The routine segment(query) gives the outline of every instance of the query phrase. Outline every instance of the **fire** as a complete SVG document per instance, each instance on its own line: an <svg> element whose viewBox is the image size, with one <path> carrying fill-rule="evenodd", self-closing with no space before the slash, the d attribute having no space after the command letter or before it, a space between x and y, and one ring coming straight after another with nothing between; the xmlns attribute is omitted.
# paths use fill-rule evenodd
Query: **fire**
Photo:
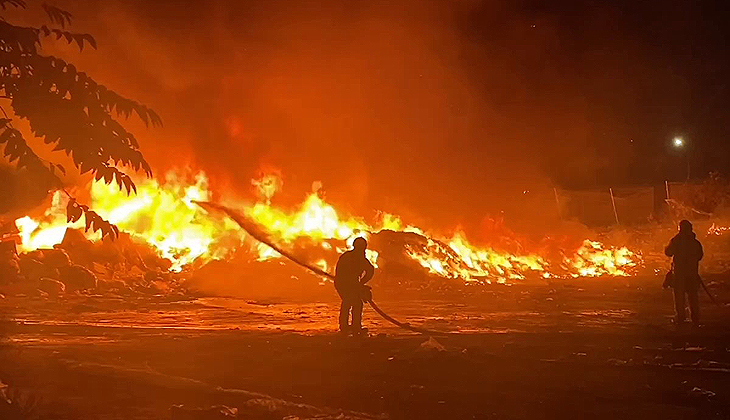
<svg viewBox="0 0 730 420"><path fill-rule="evenodd" d="M60 243L64 236L67 229L67 225L60 225L49 227L40 228L40 224L36 221L27 216L15 220L15 223L20 233L21 241L21 250L26 251L31 251L40 248L47 248L51 247L55 244Z"/></svg>
<svg viewBox="0 0 730 420"><path fill-rule="evenodd" d="M372 235L384 230L413 233L419 240L405 245L404 254L432 275L478 283L504 282L532 277L626 276L632 274L641 263L641 257L626 248L610 248L596 241L586 240L576 249L564 251L562 260L555 263L540 252L515 253L471 243L464 232L458 231L450 237L431 234L417 227L405 225L397 215L379 212L374 223L368 223L365 219L343 215L324 199L319 181L313 184L313 191L297 206L287 209L274 205L271 201L283 185L280 175L269 174L252 181L259 198L257 202L243 206L243 212L262 227L273 238L284 246L297 247L303 245L320 250L311 261L323 270L331 270L337 256L351 245L354 239L361 236L369 239ZM224 259L245 241L245 236L232 222L208 214L193 202L214 200L207 177L201 172L191 178L170 171L161 181L149 179L137 183L137 194L129 196L115 186L97 182L92 183L90 191L90 206L104 218L117 225L121 231L152 246L160 256L170 261L172 271L177 271L215 259ZM83 221L71 226L66 223L64 194L55 192L51 206L41 218L22 217L16 220L24 251L50 247L61 242L68 227L83 228ZM251 245L252 259L263 261L282 257L279 253L264 244ZM367 256L376 267L380 256L377 251L368 248ZM98 234L88 233L87 238L98 241Z"/></svg>
<svg viewBox="0 0 730 420"><path fill-rule="evenodd" d="M52 246L61 242L65 234L68 227L65 215L65 206L62 191L56 191L52 197L51 205L44 213L42 221L38 221L26 216L15 220L15 224L18 229L21 239L20 250L27 252L41 248L51 248Z"/></svg>
<svg viewBox="0 0 730 420"><path fill-rule="evenodd" d="M246 214L251 218L266 228L270 234L286 242L290 242L301 237L306 237L316 240L334 239L345 240L360 232L367 232L370 228L366 223L358 219L351 219L341 220L333 206L324 202L316 193L312 193L305 200L299 208L292 214L268 204L259 202L247 209Z"/></svg>
<svg viewBox="0 0 730 420"><path fill-rule="evenodd" d="M331 250L333 247L330 241L340 242L344 241L349 248L356 237L362 237L369 238L371 232L381 230L386 226L391 226L395 223L393 217L389 215L382 217L383 223L377 229L369 225L363 220L356 218L341 218L335 208L323 200L319 193L320 188L318 183L313 184L313 190L296 210L288 212L271 204L271 199L283 185L281 179L272 175L266 175L260 180L255 180L251 183L256 187L260 197L265 200L247 208L245 212L247 216L265 228L269 234L284 244L291 244L300 239L305 239L318 243L324 250ZM257 248L259 261L280 257L279 253L264 244L259 244ZM367 250L366 255L371 262L377 266L378 253L372 250ZM326 271L330 264L325 259L320 259L315 264ZM344 252L345 248L335 247L337 253Z"/></svg>
<svg viewBox="0 0 730 420"><path fill-rule="evenodd" d="M538 255L514 255L498 252L490 248L478 248L468 242L463 232L457 232L448 242L429 239L424 247L408 247L407 252L408 256L415 260L430 272L445 278L461 278L468 282L481 281L491 282L491 278L496 278L498 282L504 283L507 279L523 279L526 271L544 272L548 264Z"/></svg>
<svg viewBox="0 0 730 420"><path fill-rule="evenodd" d="M174 172L169 172L162 183L149 179L139 184L136 196L128 196L114 185L101 182L94 182L91 189L92 207L102 217L117 225L120 230L144 240L157 249L161 256L171 261L173 271L179 271L185 266L202 257L206 260L222 258L231 250L224 247L212 246L222 238L238 235L236 227L232 223L211 218L192 201L207 201L212 199L208 186L208 179L202 171L196 174L192 185L185 185L184 181Z"/></svg>
<svg viewBox="0 0 730 420"><path fill-rule="evenodd" d="M730 231L730 227L727 226L717 225L714 223L708 228L707 235L709 235L720 236L724 234L729 231Z"/></svg>
<svg viewBox="0 0 730 420"><path fill-rule="evenodd" d="M631 274L637 265L637 256L631 251L625 247L605 249L602 243L595 241L591 241L586 239L572 257L565 257L564 261L567 268L573 277L583 276L586 277L592 277L605 275L618 276L627 276Z"/></svg>
<svg viewBox="0 0 730 420"><path fill-rule="evenodd" d="M184 179L174 172L169 172L162 183L152 179L137 183L137 194L129 196L112 184L108 185L103 182L94 182L91 186L91 207L103 218L118 226L120 230L153 246L162 257L171 261L171 271L177 271L199 259L208 260L224 257L231 249L212 245L230 236L241 236L233 222L211 218L192 201L211 199L206 176L201 172L196 175L191 185L186 185ZM66 223L63 194L58 190L53 196L52 205L40 223L26 216L15 221L22 239L21 250L28 251L40 248L49 248L62 241L68 227L83 228L83 221L70 225ZM87 233L87 237L92 240L99 240L99 234Z"/></svg>

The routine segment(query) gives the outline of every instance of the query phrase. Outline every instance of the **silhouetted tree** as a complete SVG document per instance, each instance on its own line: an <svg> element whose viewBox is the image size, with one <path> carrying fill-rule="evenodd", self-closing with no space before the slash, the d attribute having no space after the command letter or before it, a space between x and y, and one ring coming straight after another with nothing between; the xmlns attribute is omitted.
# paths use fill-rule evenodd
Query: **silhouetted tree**
<svg viewBox="0 0 730 420"><path fill-rule="evenodd" d="M42 7L52 26L26 27L10 24L0 13L0 130L0 148L4 144L4 156L19 169L47 172L52 188L62 188L62 182L58 175L67 173L65 168L57 163L47 161L39 157L13 125L13 119L27 120L33 135L43 139L46 144L54 145L53 150L65 152L82 174L92 172L96 180L103 180L108 184L115 183L129 194L136 189L134 182L121 168L132 168L151 176L151 169L141 153L136 138L119 123L119 117L127 119L134 114L147 125L161 126L160 116L146 106L122 96L96 82L88 75L62 59L41 53L42 42L52 38L77 45L81 50L88 45L96 49L96 42L91 35L72 33L65 29L71 24L72 16L69 12L44 3ZM118 229L71 196L67 209L68 222L74 222L85 216L86 229L100 230L103 236L117 237ZM2 11L10 7L26 9L26 2L21 0L0 0ZM2 107L2 102L8 102L13 111L10 116Z"/></svg>

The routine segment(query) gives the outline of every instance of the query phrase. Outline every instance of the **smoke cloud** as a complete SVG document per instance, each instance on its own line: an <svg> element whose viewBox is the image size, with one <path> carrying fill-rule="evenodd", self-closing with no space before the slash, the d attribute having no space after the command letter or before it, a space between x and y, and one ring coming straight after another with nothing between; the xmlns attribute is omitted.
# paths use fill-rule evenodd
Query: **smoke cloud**
<svg viewBox="0 0 730 420"><path fill-rule="evenodd" d="M70 57L101 82L156 109L165 121L164 129L148 130L133 123L146 155L158 173L179 166L206 170L215 186L246 192L262 167L279 168L284 176L284 200L298 201L314 181L322 181L329 201L355 214L367 214L374 209L395 212L414 222L447 228L459 224L479 230L487 216L545 218L545 209L525 207L529 191L550 190L554 184L585 186L609 181L624 182L619 176L647 166L642 154L661 140L651 130L683 115L680 108L667 105L665 114L640 122L637 110L656 100L657 95L680 102L691 95L691 86L677 82L677 68L665 67L657 49L632 30L621 10L610 5L588 8L577 3L574 15L527 2L349 2L191 1L183 5L174 1L140 1L64 1L60 3L76 15L74 30L95 34L100 50L78 54L65 46L50 51Z"/></svg>

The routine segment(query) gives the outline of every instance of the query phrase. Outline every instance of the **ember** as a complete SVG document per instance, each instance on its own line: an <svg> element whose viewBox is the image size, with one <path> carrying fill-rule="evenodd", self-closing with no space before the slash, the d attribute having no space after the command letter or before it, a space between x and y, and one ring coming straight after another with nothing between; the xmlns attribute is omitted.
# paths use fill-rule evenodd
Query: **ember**
<svg viewBox="0 0 730 420"><path fill-rule="evenodd" d="M720 236L730 231L730 227L726 226L718 225L714 223L708 229L707 234L710 235Z"/></svg>

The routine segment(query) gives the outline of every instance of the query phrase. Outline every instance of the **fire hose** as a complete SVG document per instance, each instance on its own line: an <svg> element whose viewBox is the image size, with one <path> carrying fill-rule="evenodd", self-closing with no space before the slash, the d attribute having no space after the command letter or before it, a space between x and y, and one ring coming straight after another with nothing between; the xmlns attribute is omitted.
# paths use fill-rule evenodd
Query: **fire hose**
<svg viewBox="0 0 730 420"><path fill-rule="evenodd" d="M286 258L304 268L316 274L330 279L334 281L334 276L330 273L310 264L275 244L257 226L246 219L247 218L234 210L218 204L207 202L195 201L193 202L207 210L214 210L223 213L237 223L245 232L258 241L270 247ZM448 335L449 333L430 330L416 327L406 323L397 320L386 313L373 301L371 289L365 285L365 292L363 298L383 319L403 329L414 332L426 335Z"/></svg>

